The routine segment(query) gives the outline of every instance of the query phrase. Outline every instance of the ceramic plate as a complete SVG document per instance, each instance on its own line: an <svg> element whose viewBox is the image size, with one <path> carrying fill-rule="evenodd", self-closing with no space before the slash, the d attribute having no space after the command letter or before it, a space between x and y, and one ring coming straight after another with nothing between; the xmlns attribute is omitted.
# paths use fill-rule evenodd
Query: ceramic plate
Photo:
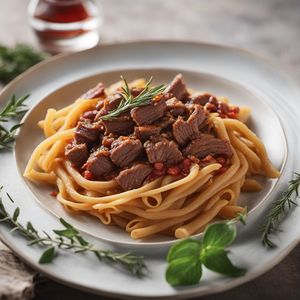
<svg viewBox="0 0 300 300"><path fill-rule="evenodd" d="M26 242L16 234L10 234L7 227L1 226L0 231L3 240L20 256L35 269L60 282L96 293L125 298L140 297L183 298L223 291L255 278L279 262L298 243L300 236L296 229L300 224L300 211L296 208L282 224L283 231L275 240L280 247L270 251L263 248L260 241L259 227L271 202L276 198L294 172L300 169L299 163L295 159L296 142L299 138L299 126L292 112L299 109L298 99L300 94L297 85L279 70L257 57L241 50L205 44L170 42L141 42L103 46L71 55L58 56L34 67L15 80L1 93L0 100L3 104L12 94L21 95L31 93L28 102L31 109L25 117L14 148L14 155L9 152L1 153L0 159L1 169L1 183L15 200L15 204L21 208L20 221L30 221L38 228L49 231L59 227L58 217L63 217L82 231L94 243L105 248L112 248L118 251L130 250L144 255L150 270L149 276L143 279L137 279L124 272L104 264L98 264L93 257L68 254L59 256L52 264L40 266L37 262L41 249L26 246ZM250 107L252 111L250 126L262 139L275 166L281 170L281 177L276 180L265 180L263 192L244 196L239 200L249 208L248 226L240 227L238 238L232 247L232 257L237 264L245 266L248 270L245 276L238 278L226 278L208 271L204 271L204 276L199 285L176 289L172 288L164 280L166 250L175 240L162 237L133 242L127 234L111 226L104 226L93 218L85 216L75 217L68 214L49 194L52 188L32 184L24 180L21 175L32 150L43 137L36 125L37 121L42 118L49 107L59 108L68 104L90 87L101 81L107 85L116 81L121 74L130 79L154 76L156 83L167 82L178 72L182 73L188 86L229 97L233 104Z"/></svg>

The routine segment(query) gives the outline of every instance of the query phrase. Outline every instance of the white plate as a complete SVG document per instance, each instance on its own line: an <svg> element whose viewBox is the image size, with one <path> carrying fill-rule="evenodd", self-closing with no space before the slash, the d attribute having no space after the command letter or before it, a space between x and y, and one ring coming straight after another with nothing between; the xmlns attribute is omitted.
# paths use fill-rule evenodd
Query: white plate
<svg viewBox="0 0 300 300"><path fill-rule="evenodd" d="M53 264L40 266L37 262L41 249L26 246L26 242L16 234L10 234L6 227L1 226L0 232L5 242L19 255L32 266L50 277L66 284L93 292L122 297L159 297L180 298L223 291L254 278L269 269L277 263L298 243L300 235L297 229L300 224L299 208L295 209L282 224L283 232L274 240L278 242L279 247L274 250L266 250L262 247L258 230L266 212L266 208L284 187L294 171L300 170L299 162L295 161L296 142L299 138L299 126L293 112L299 108L298 100L300 93L298 87L281 72L259 58L244 51L214 45L171 42L142 42L98 47L84 52L66 56L57 57L33 68L10 84L2 93L0 101L4 102L12 94L22 95L30 92L29 106L33 106L42 100L31 112L22 130L16 148L18 168L12 153L1 153L0 157L1 171L1 182L21 209L21 221L31 220L36 227L49 231L59 226L58 219L37 204L18 171L22 171L29 155L41 136L34 125L49 105L56 107L63 106L99 79L108 82L116 81L116 76L122 73L132 78L142 75L146 76L155 75L156 80L168 81L171 76L179 70L184 74L189 85L229 97L235 104L248 105L253 109L253 128L262 138L266 144L272 160L278 167L282 167L282 175L278 181L268 181L265 190L256 198L246 199L253 211L249 217L247 226L240 229L238 239L231 248L234 261L249 268L247 274L243 277L231 279L206 271L200 285L178 289L174 289L165 282L164 277L165 264L164 253L152 250L158 248L154 241L145 241L142 247L135 245L122 233L109 230L90 219L78 220L67 215L54 199L42 195L41 190L29 185L38 199L57 215L61 215L81 229L98 237L87 237L92 241L106 248L113 246L104 240L113 242L120 238L120 243L114 246L118 251L130 248L146 255L146 261L150 269L149 277L142 280L137 279L108 265L97 263L93 257L71 255L60 255ZM25 132L30 133L26 142ZM146 251L151 246L151 251Z"/></svg>
<svg viewBox="0 0 300 300"><path fill-rule="evenodd" d="M47 109L51 107L58 109L70 104L80 95L91 87L95 86L98 82L102 82L107 86L118 80L121 74L130 81L139 78L148 78L153 75L154 83L158 84L170 82L176 73L181 72L188 87L198 90L208 91L217 95L226 95L234 105L251 107L252 113L249 124L265 144L271 160L277 168L283 170L285 165L287 154L285 135L278 118L271 108L259 100L257 96L242 86L218 76L203 73L180 70L154 69L134 69L129 70L121 70L102 73L81 79L72 83L68 84L49 94L30 110L21 122L24 123L19 133L15 147L15 154L18 168L21 178L32 151L44 138L43 131L37 126L37 122L45 116ZM162 250L177 240L168 236L157 236L142 240L132 240L129 234L122 229L100 223L97 218L86 215L76 215L68 213L59 202L54 200L50 194L54 188L50 185L41 185L25 180L36 199L55 215L63 218L81 230L101 239L111 243L129 247L136 246L140 248L154 248L158 250ZM247 208L250 215L270 194L277 180L262 180L264 188L260 193L242 193L239 203ZM270 128L276 131L276 135L270 135ZM274 150L273 145L279 145ZM268 126L264 126L267 121Z"/></svg>

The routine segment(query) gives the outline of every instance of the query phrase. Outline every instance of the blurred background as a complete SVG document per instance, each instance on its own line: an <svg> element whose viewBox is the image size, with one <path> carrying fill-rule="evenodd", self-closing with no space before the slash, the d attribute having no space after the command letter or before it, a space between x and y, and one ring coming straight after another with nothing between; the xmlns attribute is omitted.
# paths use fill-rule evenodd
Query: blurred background
<svg viewBox="0 0 300 300"><path fill-rule="evenodd" d="M29 8L30 0L0 0L0 88L31 65L45 58L39 51L44 50L55 52L71 52L107 43L142 40L174 40L215 43L247 49L265 57L289 72L300 83L300 0L168 0L32 0ZM99 299L98 297L74 290L53 282L23 266L17 258L0 243L0 299L32 299L35 293L35 299ZM238 299L300 299L300 290L297 285L300 280L300 247L297 247L286 259L270 272L251 282L222 294L213 296L213 300ZM37 50L33 52L27 48L14 48L17 43L25 44ZM77 5L77 9L61 8L65 5ZM78 3L84 4L85 11L78 7ZM205 297L201 299L212 299L212 297ZM87 32L92 34L85 38Z"/></svg>
<svg viewBox="0 0 300 300"><path fill-rule="evenodd" d="M99 17L102 23L100 27L100 43L107 43L136 40L155 39L189 40L189 41L218 43L245 48L268 57L277 63L288 68L290 73L300 77L300 68L295 68L295 64L299 65L300 33L300 0L212 0L206 1L200 0L96 0L93 2L101 6ZM0 43L11 46L18 42L23 42L38 47L37 39L30 27L27 11L29 0L0 0ZM62 0L62 2L72 2L72 0ZM56 2L52 0L48 2Z"/></svg>

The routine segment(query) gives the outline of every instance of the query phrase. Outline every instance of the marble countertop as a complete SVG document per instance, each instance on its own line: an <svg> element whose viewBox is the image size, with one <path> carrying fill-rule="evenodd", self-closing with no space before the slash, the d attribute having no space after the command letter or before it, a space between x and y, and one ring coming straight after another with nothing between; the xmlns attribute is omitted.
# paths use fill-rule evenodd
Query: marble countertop
<svg viewBox="0 0 300 300"><path fill-rule="evenodd" d="M300 0L212 0L208 1L200 0L106 0L96 1L102 4L104 15L104 20L101 32L101 43L109 43L121 41L144 40L150 39L155 40L167 39L189 41L201 41L239 47L255 52L263 56L287 71L300 83ZM287 299L292 300L300 299L300 289L298 285L300 281L300 247L298 246L290 255L271 271L251 282L227 292L213 296L208 296L201 298L218 300L233 299ZM28 0L12 0L8 1L0 0L0 44L12 45L18 42L24 42L39 47L30 29L27 18L27 10ZM99 299L99 297L69 288L39 276L35 276L33 285L35 294L34 299ZM6 251L0 244L0 252ZM5 271L0 267L0 276Z"/></svg>

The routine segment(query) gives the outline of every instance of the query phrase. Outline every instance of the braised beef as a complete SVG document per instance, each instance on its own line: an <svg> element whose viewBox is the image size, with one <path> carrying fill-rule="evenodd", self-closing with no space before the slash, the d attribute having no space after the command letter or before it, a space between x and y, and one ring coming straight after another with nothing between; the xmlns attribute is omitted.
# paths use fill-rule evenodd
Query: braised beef
<svg viewBox="0 0 300 300"><path fill-rule="evenodd" d="M131 87L131 93L133 97L137 97L143 90L143 88L137 88L133 87L132 89Z"/></svg>
<svg viewBox="0 0 300 300"><path fill-rule="evenodd" d="M74 167L81 168L82 166L87 160L89 156L89 152L86 144L75 144L71 143L73 144L68 144L65 148L65 155L70 162L71 162Z"/></svg>
<svg viewBox="0 0 300 300"><path fill-rule="evenodd" d="M210 155L215 156L223 156L230 157L233 155L231 147L228 141L220 139L208 134L202 134L201 136L191 141L191 143L183 150L183 154L186 156L191 155L195 156L200 159L205 157L210 154Z"/></svg>
<svg viewBox="0 0 300 300"><path fill-rule="evenodd" d="M88 159L86 163L83 167L84 168L89 171L90 171L93 177L93 179L99 179L103 178L103 176L108 174L112 172L115 168L114 164L112 162L109 157L110 154L108 149L104 147L100 147L100 148L91 154Z"/></svg>
<svg viewBox="0 0 300 300"><path fill-rule="evenodd" d="M98 120L102 117L101 116L107 115L109 112L115 110L119 105L122 100L122 98L121 94L117 94L110 96L103 102L103 106L97 115L95 119Z"/></svg>
<svg viewBox="0 0 300 300"><path fill-rule="evenodd" d="M137 163L131 167L120 172L118 176L115 178L117 182L125 191L138 188L142 185L145 180L150 174L152 172L152 168L149 164L143 163Z"/></svg>
<svg viewBox="0 0 300 300"><path fill-rule="evenodd" d="M183 82L183 78L182 74L179 74L174 77L174 78L167 88L166 87L165 93L170 93L179 100L182 101L186 101L188 98L189 94L187 90L186 86Z"/></svg>
<svg viewBox="0 0 300 300"><path fill-rule="evenodd" d="M193 111L189 117L187 121L186 121L181 117L179 117L173 125L172 131L174 137L178 143L178 144L182 146L186 144L190 139L198 133L201 128L205 126L206 122L206 116L202 108L198 105L194 105Z"/></svg>
<svg viewBox="0 0 300 300"><path fill-rule="evenodd" d="M104 123L105 129L105 133L108 134L122 135L124 136L133 133L134 127L134 123L130 117L127 113L121 115L116 118L109 120L102 120L103 125Z"/></svg>
<svg viewBox="0 0 300 300"><path fill-rule="evenodd" d="M75 132L75 139L76 143L80 144L81 143L91 143L96 142L99 138L102 131L103 133L103 128L100 124L96 123L94 123L90 120L87 119L80 121L77 126Z"/></svg>
<svg viewBox="0 0 300 300"><path fill-rule="evenodd" d="M177 117L181 115L185 115L189 113L189 111L187 107L180 101L176 98L174 97L166 101L167 107L167 109L173 117Z"/></svg>
<svg viewBox="0 0 300 300"><path fill-rule="evenodd" d="M98 110L92 110L90 111L84 112L81 117L81 120L83 120L87 119L93 121L95 118L98 112Z"/></svg>
<svg viewBox="0 0 300 300"><path fill-rule="evenodd" d="M166 109L166 103L164 98L161 98L161 99L157 101L153 100L152 101L149 105L142 106L133 108L131 111L131 116L135 123L140 126L141 125L151 124L155 121L163 116Z"/></svg>
<svg viewBox="0 0 300 300"><path fill-rule="evenodd" d="M189 103L202 105L203 106L207 103L211 101L212 99L216 99L216 97L208 93L202 93L204 94L197 95L190 98Z"/></svg>
<svg viewBox="0 0 300 300"><path fill-rule="evenodd" d="M135 127L134 131L134 135L139 139L144 142L145 141L149 139L150 139L151 136L154 136L159 135L161 128L161 127L153 125L145 125L143 126Z"/></svg>
<svg viewBox="0 0 300 300"><path fill-rule="evenodd" d="M164 131L172 130L172 125L175 121L174 117L169 113L168 113L163 117L154 122L154 125L158 127L159 127L161 132Z"/></svg>
<svg viewBox="0 0 300 300"><path fill-rule="evenodd" d="M78 98L88 99L91 99L100 97L104 95L105 89L104 84L100 82L100 83L96 84L98 85L96 86L85 93Z"/></svg>
<svg viewBox="0 0 300 300"><path fill-rule="evenodd" d="M173 165L179 163L183 158L182 154L178 148L178 146L174 141L170 141L163 137L159 137L161 138L156 137L151 140L144 143L144 147L149 161L151 163L161 162L166 164L167 165Z"/></svg>
<svg viewBox="0 0 300 300"><path fill-rule="evenodd" d="M124 167L129 165L132 162L143 152L143 148L142 144L140 140L134 138L124 137L119 137L118 139L114 141L111 145L110 157L114 164L115 164L120 167Z"/></svg>

